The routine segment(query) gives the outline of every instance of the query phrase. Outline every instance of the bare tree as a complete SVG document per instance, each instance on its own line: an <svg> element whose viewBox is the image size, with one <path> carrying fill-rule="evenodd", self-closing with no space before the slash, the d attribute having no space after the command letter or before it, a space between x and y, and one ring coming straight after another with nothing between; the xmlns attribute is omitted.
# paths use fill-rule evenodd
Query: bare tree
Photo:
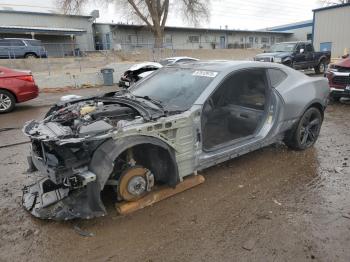
<svg viewBox="0 0 350 262"><path fill-rule="evenodd" d="M141 20L150 29L154 36L155 40L155 46L160 47L162 46L164 34L164 29L168 17L169 9L173 10L180 11L182 16L189 22L196 25L203 19L209 19L209 4L210 0L126 0L101 0L102 2L110 4L112 3L125 8L132 12L133 16ZM92 0L57 0L58 5L62 8L65 13L79 13L84 4L86 4Z"/></svg>
<svg viewBox="0 0 350 262"><path fill-rule="evenodd" d="M327 6L333 5L342 4L350 3L350 0L323 0L320 2L322 2Z"/></svg>

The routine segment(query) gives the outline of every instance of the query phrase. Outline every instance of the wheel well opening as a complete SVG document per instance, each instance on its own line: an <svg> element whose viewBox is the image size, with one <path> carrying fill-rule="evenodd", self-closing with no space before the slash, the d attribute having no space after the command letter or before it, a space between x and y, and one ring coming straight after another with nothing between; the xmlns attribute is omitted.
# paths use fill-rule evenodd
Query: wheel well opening
<svg viewBox="0 0 350 262"><path fill-rule="evenodd" d="M10 90L0 87L0 90L3 90L13 95L17 104L18 100L16 94L14 93Z"/></svg>
<svg viewBox="0 0 350 262"><path fill-rule="evenodd" d="M130 165L130 156L132 156L134 164L142 166L148 169L153 173L155 180L156 184L166 184L170 186L175 186L179 181L176 163L170 151L164 148L156 145L150 144L141 144L132 147L126 150L117 157L114 168L115 174L120 174L124 170ZM118 175L116 177L118 180Z"/></svg>
<svg viewBox="0 0 350 262"><path fill-rule="evenodd" d="M24 56L31 55L37 56L36 53L32 52L26 52L24 55Z"/></svg>
<svg viewBox="0 0 350 262"><path fill-rule="evenodd" d="M321 104L316 102L316 103L311 104L305 111L308 110L308 109L313 107L318 109L321 113L322 117L323 120L324 116L324 108Z"/></svg>

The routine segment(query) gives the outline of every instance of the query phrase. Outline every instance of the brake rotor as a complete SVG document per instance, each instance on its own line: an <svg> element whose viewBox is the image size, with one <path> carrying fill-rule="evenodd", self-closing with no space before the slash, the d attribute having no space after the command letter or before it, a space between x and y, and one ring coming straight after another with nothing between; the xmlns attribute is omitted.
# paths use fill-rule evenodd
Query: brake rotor
<svg viewBox="0 0 350 262"><path fill-rule="evenodd" d="M153 175L147 168L140 167L134 166L136 167L131 167L125 170L121 175L119 180L118 189L118 196L126 201L133 201L137 200L147 194L151 189L154 183Z"/></svg>

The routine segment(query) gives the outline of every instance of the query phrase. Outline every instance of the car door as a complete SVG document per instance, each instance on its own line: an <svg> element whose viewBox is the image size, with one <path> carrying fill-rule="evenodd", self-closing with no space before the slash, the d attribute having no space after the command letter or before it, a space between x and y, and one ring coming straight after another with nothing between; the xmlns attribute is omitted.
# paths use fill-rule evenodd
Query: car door
<svg viewBox="0 0 350 262"><path fill-rule="evenodd" d="M14 57L15 58L23 58L25 54L26 50L26 46L24 42L25 41L23 41L19 39L12 39L11 42L11 50Z"/></svg>
<svg viewBox="0 0 350 262"><path fill-rule="evenodd" d="M314 51L313 47L311 43L307 43L309 44L306 44L305 52L305 56L307 67L313 67L316 63L314 55Z"/></svg>
<svg viewBox="0 0 350 262"><path fill-rule="evenodd" d="M298 69L301 69L305 67L306 61L305 48L305 44L303 43L299 43L297 47L296 46L296 51L294 61L294 67Z"/></svg>
<svg viewBox="0 0 350 262"><path fill-rule="evenodd" d="M202 119L203 149L209 151L231 145L243 140L253 137L263 120L267 101L268 87L266 77L265 69L245 69L231 74L222 82L211 96L207 100L203 108Z"/></svg>
<svg viewBox="0 0 350 262"><path fill-rule="evenodd" d="M202 168L208 167L236 156L243 154L261 147L261 145L273 138L269 138L270 131L275 127L274 123L277 121L279 109L277 105L283 104L277 101L281 99L277 92L272 86L268 73L270 69L258 68L252 68L237 71L230 74L220 83L212 94L207 99L203 106L201 116L201 152L198 153L197 160L198 166ZM277 78L274 73L274 83L283 81L282 77L286 78L286 73L277 72Z"/></svg>

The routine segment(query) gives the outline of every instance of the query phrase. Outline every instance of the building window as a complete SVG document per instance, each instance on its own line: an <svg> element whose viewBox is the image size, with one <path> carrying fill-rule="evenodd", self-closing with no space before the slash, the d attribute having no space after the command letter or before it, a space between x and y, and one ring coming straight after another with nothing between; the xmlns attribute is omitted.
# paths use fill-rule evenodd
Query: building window
<svg viewBox="0 0 350 262"><path fill-rule="evenodd" d="M283 41L281 37L276 37L276 43L282 42Z"/></svg>
<svg viewBox="0 0 350 262"><path fill-rule="evenodd" d="M244 38L242 36L240 40L241 42L242 44L244 42Z"/></svg>
<svg viewBox="0 0 350 262"><path fill-rule="evenodd" d="M312 40L312 33L308 33L307 36L307 40Z"/></svg>
<svg viewBox="0 0 350 262"><path fill-rule="evenodd" d="M267 37L262 37L261 39L261 43L269 43L269 38Z"/></svg>
<svg viewBox="0 0 350 262"><path fill-rule="evenodd" d="M255 43L258 43L259 39L258 37L255 37Z"/></svg>
<svg viewBox="0 0 350 262"><path fill-rule="evenodd" d="M254 37L249 37L249 43L253 43L254 41Z"/></svg>
<svg viewBox="0 0 350 262"><path fill-rule="evenodd" d="M127 43L131 43L132 41L132 35L128 35L127 38Z"/></svg>
<svg viewBox="0 0 350 262"><path fill-rule="evenodd" d="M168 44L172 43L172 35L170 34L166 34L165 37L165 43L169 43Z"/></svg>
<svg viewBox="0 0 350 262"><path fill-rule="evenodd" d="M189 36L188 39L190 43L199 43L199 36Z"/></svg>

